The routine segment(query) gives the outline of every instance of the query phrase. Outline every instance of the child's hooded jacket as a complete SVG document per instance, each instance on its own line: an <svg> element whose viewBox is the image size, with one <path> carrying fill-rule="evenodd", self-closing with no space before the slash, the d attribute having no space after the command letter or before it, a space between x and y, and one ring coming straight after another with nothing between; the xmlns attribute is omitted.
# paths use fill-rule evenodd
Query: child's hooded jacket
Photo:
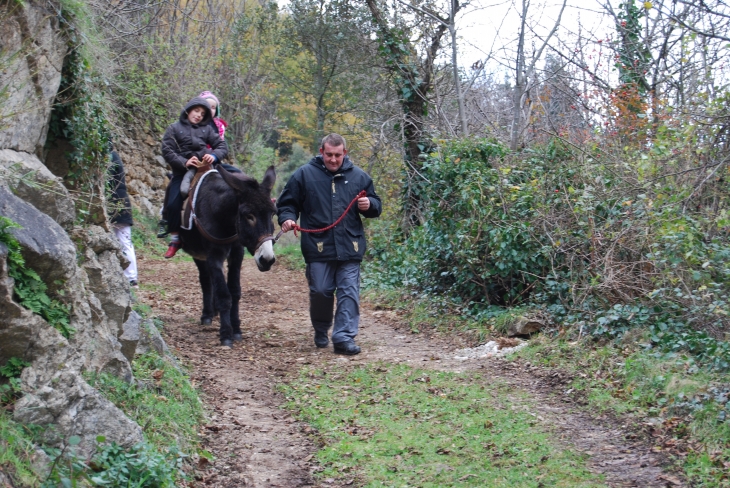
<svg viewBox="0 0 730 488"><path fill-rule="evenodd" d="M217 159L216 163L222 161L227 155L227 145L220 137L216 127L210 123L212 116L210 106L203 98L195 97L189 101L181 112L179 120L168 127L163 137L162 144L162 153L165 160L171 167L175 175L183 175L186 171L185 163L194 155L200 160L206 154L213 154ZM188 112L196 106L202 106L205 110L205 115L199 124L192 125L188 119Z"/></svg>

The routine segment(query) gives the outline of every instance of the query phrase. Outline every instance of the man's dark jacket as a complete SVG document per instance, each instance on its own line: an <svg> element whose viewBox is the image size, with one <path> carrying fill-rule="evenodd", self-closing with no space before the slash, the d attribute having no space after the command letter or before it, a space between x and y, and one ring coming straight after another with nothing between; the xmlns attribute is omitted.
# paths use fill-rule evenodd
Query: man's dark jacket
<svg viewBox="0 0 730 488"><path fill-rule="evenodd" d="M366 248L363 226L360 215L369 218L379 217L382 210L382 202L375 192L372 179L346 157L338 172L332 173L326 169L322 156L317 156L303 166L297 169L291 177L276 202L279 225L288 220L296 221L301 217L300 226L305 229L320 229L328 226L340 217L350 203L361 190L365 190L370 201L370 208L364 212L359 211L356 201L344 220L333 229L320 233L301 233L301 247L305 262L342 261L354 260L362 261Z"/></svg>
<svg viewBox="0 0 730 488"><path fill-rule="evenodd" d="M116 151L111 152L112 163L109 169L108 187L111 192L110 201L108 207L111 223L133 225L133 219L131 209L131 205L127 190L124 167L120 157Z"/></svg>
<svg viewBox="0 0 730 488"><path fill-rule="evenodd" d="M165 160L171 167L175 175L184 175L186 171L185 163L194 155L200 160L206 154L212 154L217 158L217 162L222 161L227 155L228 149L225 141L220 139L217 127L211 123L212 117L211 111L207 101L199 97L195 97L189 101L181 112L179 120L168 127L163 137L162 144L162 153ZM192 125L188 119L188 112L196 106L202 106L207 112L199 124Z"/></svg>

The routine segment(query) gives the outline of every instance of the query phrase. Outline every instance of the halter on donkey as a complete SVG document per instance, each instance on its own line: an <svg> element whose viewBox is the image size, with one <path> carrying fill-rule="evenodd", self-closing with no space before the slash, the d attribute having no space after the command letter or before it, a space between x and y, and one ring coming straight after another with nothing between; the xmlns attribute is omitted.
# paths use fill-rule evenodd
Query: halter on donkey
<svg viewBox="0 0 730 488"><path fill-rule="evenodd" d="M276 177L274 167L269 167L261 183L243 174L231 173L219 166L217 170L205 175L195 189L193 215L196 225L181 229L182 249L193 257L199 273L199 279L203 295L202 324L210 324L216 310L220 313L220 340L222 345L229 346L242 339L239 312L239 302L241 297L240 272L245 248L252 254L260 271L268 271L274 263L273 238L275 208L270 196ZM223 271L224 260L228 262L228 275L226 280Z"/></svg>

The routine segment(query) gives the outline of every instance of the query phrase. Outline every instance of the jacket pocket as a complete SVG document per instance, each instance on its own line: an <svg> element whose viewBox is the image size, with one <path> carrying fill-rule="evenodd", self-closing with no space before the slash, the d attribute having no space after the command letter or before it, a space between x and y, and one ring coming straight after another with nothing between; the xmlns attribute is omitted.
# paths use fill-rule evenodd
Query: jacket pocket
<svg viewBox="0 0 730 488"><path fill-rule="evenodd" d="M362 223L358 221L353 222L351 221L345 221L345 227L348 234L353 237L362 237L364 233L364 229Z"/></svg>
<svg viewBox="0 0 730 488"><path fill-rule="evenodd" d="M320 260L323 258L330 259L336 256L335 246L333 236L327 232L321 233L304 233L302 236L301 247L302 245L302 252L306 260Z"/></svg>
<svg viewBox="0 0 730 488"><path fill-rule="evenodd" d="M349 224L346 228L347 241L345 242L345 246L349 255L354 258L361 259L364 253L366 245L362 225L356 226Z"/></svg>

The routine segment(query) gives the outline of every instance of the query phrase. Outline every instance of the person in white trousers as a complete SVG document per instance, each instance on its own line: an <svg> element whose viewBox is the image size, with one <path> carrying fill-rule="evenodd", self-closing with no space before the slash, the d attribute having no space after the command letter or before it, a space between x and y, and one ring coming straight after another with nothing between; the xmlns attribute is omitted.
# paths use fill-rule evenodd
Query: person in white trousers
<svg viewBox="0 0 730 488"><path fill-rule="evenodd" d="M111 151L112 162L109 172L109 184L111 192L111 196L109 208L110 218L114 232L122 246L122 250L130 263L124 271L125 276L132 287L138 287L138 277L136 257L134 246L132 241L131 230L133 223L130 200L127 191L124 167L120 157L116 151Z"/></svg>

